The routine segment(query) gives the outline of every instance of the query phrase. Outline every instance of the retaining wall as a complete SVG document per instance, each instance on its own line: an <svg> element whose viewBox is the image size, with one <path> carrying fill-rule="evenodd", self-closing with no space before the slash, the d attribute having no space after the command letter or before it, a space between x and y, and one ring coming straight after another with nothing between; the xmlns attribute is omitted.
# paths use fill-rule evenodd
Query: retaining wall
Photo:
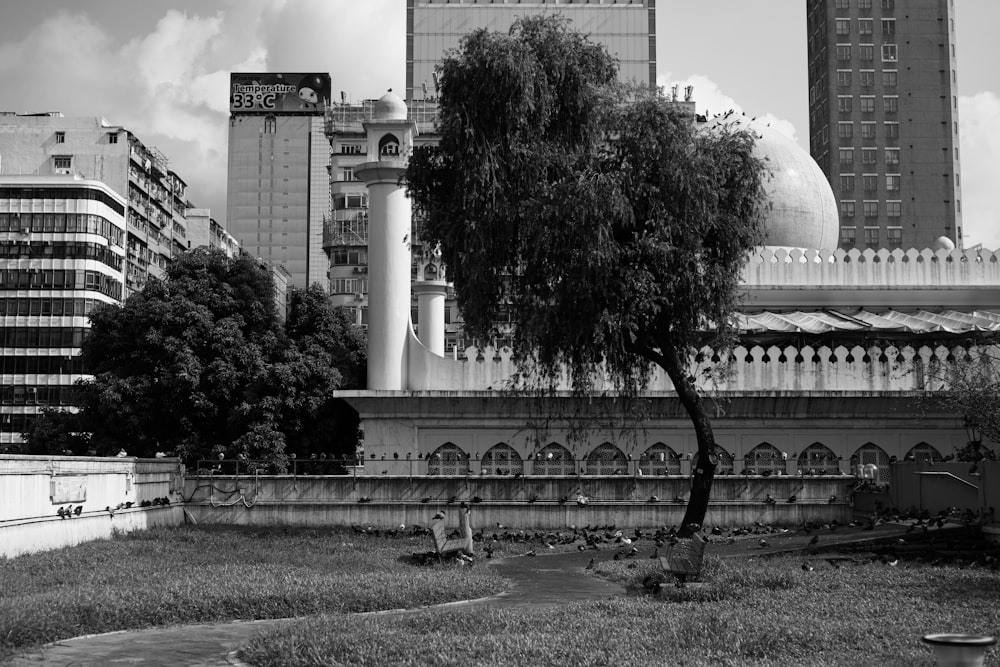
<svg viewBox="0 0 1000 667"><path fill-rule="evenodd" d="M72 545L91 540L109 538L115 531L128 532L158 525L176 525L184 522L183 510L177 505L183 483L183 467L177 459L155 459L87 457L0 455L0 558L9 557ZM142 502L167 497L172 505L141 507ZM81 512L65 518L57 513L59 508L78 508ZM133 503L130 509L114 509L127 502Z"/></svg>
<svg viewBox="0 0 1000 667"><path fill-rule="evenodd" d="M680 524L687 503L673 498L687 498L691 480L684 476L657 477L591 476L545 477L382 477L225 476L188 476L185 485L186 512L197 522L250 525L360 525L387 528L417 524L426 526L436 510L457 508L460 501L473 501L473 528L492 529L497 523L517 529L564 529L574 525L614 525L647 528ZM720 477L715 480L706 525L745 525L756 521L791 526L806 521L850 521L849 491L855 480L850 476L768 477ZM586 497L586 504L577 504L577 495ZM768 494L777 502L767 503Z"/></svg>

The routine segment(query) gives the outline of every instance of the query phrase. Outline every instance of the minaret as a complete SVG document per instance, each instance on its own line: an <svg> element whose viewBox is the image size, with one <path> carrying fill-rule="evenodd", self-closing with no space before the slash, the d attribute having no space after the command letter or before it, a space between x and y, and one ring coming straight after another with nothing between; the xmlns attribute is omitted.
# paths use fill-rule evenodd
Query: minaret
<svg viewBox="0 0 1000 667"><path fill-rule="evenodd" d="M448 286L440 250L436 248L418 262L418 279L412 286L413 292L417 295L418 305L418 320L419 324L418 337L423 346L435 354L443 357L445 348L444 312Z"/></svg>
<svg viewBox="0 0 1000 667"><path fill-rule="evenodd" d="M364 123L367 136L367 156L376 160L357 165L354 174L366 183L369 193L369 308L367 388L375 390L402 390L405 386L405 351L410 318L411 205L400 179L404 174L416 129L414 123L408 120L407 108L402 99L390 91L376 102L372 119Z"/></svg>

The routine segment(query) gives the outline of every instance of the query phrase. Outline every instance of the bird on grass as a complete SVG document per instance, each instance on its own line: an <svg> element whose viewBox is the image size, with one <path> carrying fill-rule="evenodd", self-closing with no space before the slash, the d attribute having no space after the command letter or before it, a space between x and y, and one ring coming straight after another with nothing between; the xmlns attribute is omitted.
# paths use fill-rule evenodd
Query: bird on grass
<svg viewBox="0 0 1000 667"><path fill-rule="evenodd" d="M530 557L534 557L536 556L536 552L534 550L530 550L524 555Z"/></svg>
<svg viewBox="0 0 1000 667"><path fill-rule="evenodd" d="M765 548L769 546L769 544L766 539L761 538L758 543L760 548Z"/></svg>
<svg viewBox="0 0 1000 667"><path fill-rule="evenodd" d="M813 546L819 543L819 536L815 534L809 542L809 546Z"/></svg>
<svg viewBox="0 0 1000 667"><path fill-rule="evenodd" d="M813 571L814 567L808 563L807 562L803 562L800 568L804 571Z"/></svg>

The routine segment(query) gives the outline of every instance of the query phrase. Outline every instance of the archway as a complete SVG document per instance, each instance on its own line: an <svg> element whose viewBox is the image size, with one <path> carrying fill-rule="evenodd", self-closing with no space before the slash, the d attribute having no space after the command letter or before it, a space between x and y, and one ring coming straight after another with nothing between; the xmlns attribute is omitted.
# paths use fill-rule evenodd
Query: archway
<svg viewBox="0 0 1000 667"><path fill-rule="evenodd" d="M644 474L657 475L677 475L681 474L680 457L671 447L661 442L657 442L643 452L640 458L639 467Z"/></svg>
<svg viewBox="0 0 1000 667"><path fill-rule="evenodd" d="M627 474L628 470L627 458L623 452L613 444L606 442L596 448L588 454L585 464L585 475L613 475Z"/></svg>
<svg viewBox="0 0 1000 667"><path fill-rule="evenodd" d="M780 474L784 473L784 457L778 449L769 443L765 442L756 446L745 455L743 474L763 475Z"/></svg>
<svg viewBox="0 0 1000 667"><path fill-rule="evenodd" d="M484 455L482 459L482 468L486 474L506 475L523 474L523 461L520 455L511 447L505 443L501 442L490 448Z"/></svg>
<svg viewBox="0 0 1000 667"><path fill-rule="evenodd" d="M800 474L819 475L832 475L841 474L838 456L828 447L819 442L815 442L810 445L798 456L797 465Z"/></svg>
<svg viewBox="0 0 1000 667"><path fill-rule="evenodd" d="M877 467L877 473L874 481L881 483L888 483L890 479L890 473L889 469L890 457L884 450L874 443L869 442L859 447L851 457L850 461L852 469L856 471L858 467L863 465L872 464Z"/></svg>
<svg viewBox="0 0 1000 667"><path fill-rule="evenodd" d="M449 442L442 445L428 455L428 475L465 475L468 471L468 455L459 447L453 443Z"/></svg>
<svg viewBox="0 0 1000 667"><path fill-rule="evenodd" d="M572 475L575 471L575 461L570 451L560 444L554 442L547 445L540 450L535 458L532 471L536 475Z"/></svg>

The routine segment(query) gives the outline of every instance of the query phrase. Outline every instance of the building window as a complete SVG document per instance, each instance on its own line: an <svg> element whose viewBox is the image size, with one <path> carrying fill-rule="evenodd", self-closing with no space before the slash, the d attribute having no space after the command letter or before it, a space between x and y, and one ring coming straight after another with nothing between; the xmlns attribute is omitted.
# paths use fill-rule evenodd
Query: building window
<svg viewBox="0 0 1000 667"><path fill-rule="evenodd" d="M354 169L353 167L344 167L343 172L343 181L355 181Z"/></svg>
<svg viewBox="0 0 1000 667"><path fill-rule="evenodd" d="M117 144L118 142L118 133L109 133L108 136L108 143L111 144Z"/></svg>
<svg viewBox="0 0 1000 667"><path fill-rule="evenodd" d="M871 44L867 44L865 45L859 45L859 57L861 61L874 61L874 46Z"/></svg>
<svg viewBox="0 0 1000 667"><path fill-rule="evenodd" d="M865 239L865 244L868 246L877 246L879 243L879 229L876 227L866 227L864 231Z"/></svg>
<svg viewBox="0 0 1000 667"><path fill-rule="evenodd" d="M840 174L840 187L841 191L848 192L853 192L855 188L855 176L852 174Z"/></svg>
<svg viewBox="0 0 1000 667"><path fill-rule="evenodd" d="M887 143L891 143L894 144L898 142L899 136L899 122L885 122L885 135Z"/></svg>
<svg viewBox="0 0 1000 667"><path fill-rule="evenodd" d="M874 113L875 109L875 98L872 96L864 97L864 96L860 98L861 110L862 113Z"/></svg>
<svg viewBox="0 0 1000 667"><path fill-rule="evenodd" d="M882 76L882 82L884 87L889 88L895 88L897 85L897 71L893 70L888 71L883 71Z"/></svg>
<svg viewBox="0 0 1000 667"><path fill-rule="evenodd" d="M853 138L853 123L849 122L840 122L838 125L838 138L842 141L851 141Z"/></svg>
<svg viewBox="0 0 1000 667"><path fill-rule="evenodd" d="M859 9L866 10L870 10L872 7L872 0L859 0L858 5Z"/></svg>
<svg viewBox="0 0 1000 667"><path fill-rule="evenodd" d="M884 112L887 114L894 114L898 112L898 98L893 96L889 97L883 97Z"/></svg>
<svg viewBox="0 0 1000 667"><path fill-rule="evenodd" d="M850 70L838 70L837 74L838 80L838 85L841 87L849 87L851 84L852 74Z"/></svg>
<svg viewBox="0 0 1000 667"><path fill-rule="evenodd" d="M859 19L859 33L862 35L871 35L873 32L873 19Z"/></svg>
<svg viewBox="0 0 1000 667"><path fill-rule="evenodd" d="M840 245L853 246L856 244L856 227L841 227L840 234Z"/></svg>
<svg viewBox="0 0 1000 667"><path fill-rule="evenodd" d="M59 169L70 169L72 166L72 156L54 156L53 159L54 168Z"/></svg>
<svg viewBox="0 0 1000 667"><path fill-rule="evenodd" d="M850 113L853 107L852 100L853 98L849 96L838 96L838 111L842 113Z"/></svg>
<svg viewBox="0 0 1000 667"><path fill-rule="evenodd" d="M838 44L836 48L837 58L838 61L850 61L851 57L851 46Z"/></svg>
<svg viewBox="0 0 1000 667"><path fill-rule="evenodd" d="M882 62L895 62L898 60L897 55L897 44L882 44Z"/></svg>
<svg viewBox="0 0 1000 667"><path fill-rule="evenodd" d="M898 166L900 161L900 153L899 149L886 149L885 154L885 161L886 165L894 165Z"/></svg>
<svg viewBox="0 0 1000 667"><path fill-rule="evenodd" d="M871 193L877 191L877 185L878 179L877 175L869 174L864 174L863 177L863 186L866 193Z"/></svg>
<svg viewBox="0 0 1000 667"><path fill-rule="evenodd" d="M839 151L839 161L840 165L845 166L853 166L853 148L840 148Z"/></svg>
<svg viewBox="0 0 1000 667"><path fill-rule="evenodd" d="M900 188L900 175L896 174L892 175L886 175L886 187L887 191L899 192Z"/></svg>
<svg viewBox="0 0 1000 667"><path fill-rule="evenodd" d="M65 143L65 131L59 131L55 133L55 143L60 144Z"/></svg>
<svg viewBox="0 0 1000 667"><path fill-rule="evenodd" d="M881 19L881 25L882 35L885 37L890 37L895 35L895 19Z"/></svg>
<svg viewBox="0 0 1000 667"><path fill-rule="evenodd" d="M849 9L849 0L836 0L835 7L838 9Z"/></svg>
<svg viewBox="0 0 1000 667"><path fill-rule="evenodd" d="M902 244L902 229L898 227L888 228L886 230L887 243L890 248L899 248Z"/></svg>
<svg viewBox="0 0 1000 667"><path fill-rule="evenodd" d="M874 148L862 148L862 163L868 165L877 164L877 150Z"/></svg>
<svg viewBox="0 0 1000 667"><path fill-rule="evenodd" d="M864 201L863 204L863 212L865 218L878 218L878 201Z"/></svg>
<svg viewBox="0 0 1000 667"><path fill-rule="evenodd" d="M835 23L835 28L837 36L845 36L850 34L850 21L847 19L837 19Z"/></svg>
<svg viewBox="0 0 1000 667"><path fill-rule="evenodd" d="M865 87L874 87L875 72L872 70L864 70L859 73L860 86Z"/></svg>
<svg viewBox="0 0 1000 667"><path fill-rule="evenodd" d="M886 204L886 213L888 217L900 217L901 213L901 201L887 201Z"/></svg>
<svg viewBox="0 0 1000 667"><path fill-rule="evenodd" d="M855 218L855 201L840 201L840 218Z"/></svg>
<svg viewBox="0 0 1000 667"><path fill-rule="evenodd" d="M894 10L895 6L894 0L881 0L881 8L884 10L890 10L888 11Z"/></svg>
<svg viewBox="0 0 1000 667"><path fill-rule="evenodd" d="M861 125L861 133L862 139L866 140L870 140L874 141L876 136L876 129L875 131L876 124L873 122L863 122Z"/></svg>

